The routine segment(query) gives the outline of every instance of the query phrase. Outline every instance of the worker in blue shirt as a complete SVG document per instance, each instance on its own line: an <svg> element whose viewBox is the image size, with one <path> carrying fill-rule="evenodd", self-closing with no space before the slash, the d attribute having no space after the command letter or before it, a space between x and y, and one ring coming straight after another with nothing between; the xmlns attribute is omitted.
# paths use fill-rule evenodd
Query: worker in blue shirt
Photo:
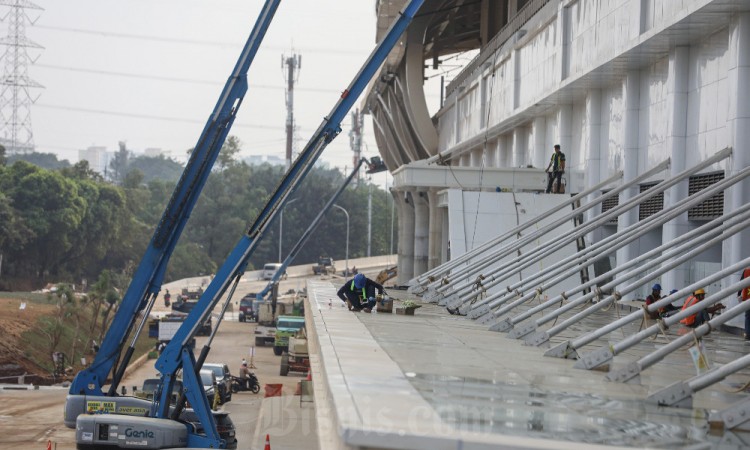
<svg viewBox="0 0 750 450"><path fill-rule="evenodd" d="M348 305L349 309L356 312L361 310L365 312L369 313L376 304L375 295L376 289L381 296L384 292L383 286L367 278L363 274L359 273L352 279L347 281L337 292L338 297Z"/></svg>

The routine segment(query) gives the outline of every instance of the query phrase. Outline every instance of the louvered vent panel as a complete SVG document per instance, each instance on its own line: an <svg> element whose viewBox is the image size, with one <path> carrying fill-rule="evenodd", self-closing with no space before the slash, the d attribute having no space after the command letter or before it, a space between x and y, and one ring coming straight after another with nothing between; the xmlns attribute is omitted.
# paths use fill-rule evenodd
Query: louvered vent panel
<svg viewBox="0 0 750 450"><path fill-rule="evenodd" d="M664 206L664 196L662 192L646 200L639 205L639 220L643 220L650 216L662 211ZM660 182L653 182L640 185L640 192L642 193L657 185Z"/></svg>
<svg viewBox="0 0 750 450"><path fill-rule="evenodd" d="M711 220L723 215L724 193L722 192L688 210L688 219L693 220L700 220L702 221ZM692 195L724 179L724 171L716 172L691 176L689 182L689 195Z"/></svg>
<svg viewBox="0 0 750 450"><path fill-rule="evenodd" d="M619 202L619 195L606 199L602 203L602 213L606 213L607 211L612 209L618 206ZM606 223L608 224L617 224L617 216ZM609 191L603 191L602 194L605 194Z"/></svg>

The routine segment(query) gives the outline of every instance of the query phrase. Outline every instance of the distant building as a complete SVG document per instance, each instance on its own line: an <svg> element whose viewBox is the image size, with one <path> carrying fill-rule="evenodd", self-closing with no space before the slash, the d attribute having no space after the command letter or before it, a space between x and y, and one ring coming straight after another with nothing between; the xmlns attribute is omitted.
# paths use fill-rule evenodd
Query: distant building
<svg viewBox="0 0 750 450"><path fill-rule="evenodd" d="M107 152L106 147L100 146L92 146L84 150L79 150L78 159L88 161L90 168L95 171L103 175L107 172L107 171L111 157L111 153Z"/></svg>

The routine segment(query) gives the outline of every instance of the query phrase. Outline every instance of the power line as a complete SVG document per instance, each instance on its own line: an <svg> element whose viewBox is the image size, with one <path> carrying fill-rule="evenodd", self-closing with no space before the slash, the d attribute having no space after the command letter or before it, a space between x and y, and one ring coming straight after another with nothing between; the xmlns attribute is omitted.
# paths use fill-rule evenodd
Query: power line
<svg viewBox="0 0 750 450"><path fill-rule="evenodd" d="M106 37L119 38L178 44L199 45L218 47L235 48L239 46L238 42L228 42L210 41L147 35L141 35L108 31L101 31L76 28L42 25L36 25L36 29L43 29L55 31L93 35L101 37ZM341 54L347 54L360 56L367 53L369 49L351 50L336 48L298 48L299 51L310 53ZM264 45L258 49L261 51L283 51L287 49L279 46Z"/></svg>
<svg viewBox="0 0 750 450"><path fill-rule="evenodd" d="M35 64L34 67L38 67L56 70L60 70L83 73L139 79L148 79L160 81L212 85L222 85L224 84L216 81L186 78L130 73L100 70L98 69L88 69L65 66L42 64ZM249 89L263 89L284 91L284 86L264 85L254 84L249 80ZM333 93L338 94L341 92L335 89L315 88L295 88L298 90L303 91L323 93Z"/></svg>
<svg viewBox="0 0 750 450"><path fill-rule="evenodd" d="M192 119L163 116L149 115L138 113L131 113L76 107L46 104L42 103L38 103L34 106L45 108L72 111L85 113L107 115L139 119L156 120L195 124L201 124L205 122L203 121ZM261 129L278 130L283 130L283 126L273 125L250 124L239 122L235 122L234 127Z"/></svg>

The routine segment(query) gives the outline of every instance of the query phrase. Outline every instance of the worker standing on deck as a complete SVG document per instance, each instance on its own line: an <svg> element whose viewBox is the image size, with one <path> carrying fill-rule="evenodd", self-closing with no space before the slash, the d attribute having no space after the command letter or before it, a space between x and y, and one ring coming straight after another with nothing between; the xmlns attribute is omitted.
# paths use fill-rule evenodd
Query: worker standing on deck
<svg viewBox="0 0 750 450"><path fill-rule="evenodd" d="M691 328L695 328L710 320L709 314L713 314L726 307L723 304L719 303L689 316L679 321L684 325ZM689 296L682 308L683 311L688 308L701 301L705 298L705 290L701 288L695 291L693 295Z"/></svg>
<svg viewBox="0 0 750 450"><path fill-rule="evenodd" d="M548 166L545 170L548 174L548 183L546 193L561 193L562 184L562 175L564 174L566 161L565 154L561 152L561 146L557 143L554 147L554 150Z"/></svg>
<svg viewBox="0 0 750 450"><path fill-rule="evenodd" d="M745 334L744 336L745 340L750 340L750 310L745 312ZM747 287L739 291L737 295L740 302L750 300L750 287ZM750 267L744 269L741 275L740 282L746 278L750 277Z"/></svg>
<svg viewBox="0 0 750 450"><path fill-rule="evenodd" d="M375 290L381 295L385 292L383 286L359 273L352 279L347 281L337 292L338 297L348 305L349 309L356 312L362 310L369 313L375 305Z"/></svg>

